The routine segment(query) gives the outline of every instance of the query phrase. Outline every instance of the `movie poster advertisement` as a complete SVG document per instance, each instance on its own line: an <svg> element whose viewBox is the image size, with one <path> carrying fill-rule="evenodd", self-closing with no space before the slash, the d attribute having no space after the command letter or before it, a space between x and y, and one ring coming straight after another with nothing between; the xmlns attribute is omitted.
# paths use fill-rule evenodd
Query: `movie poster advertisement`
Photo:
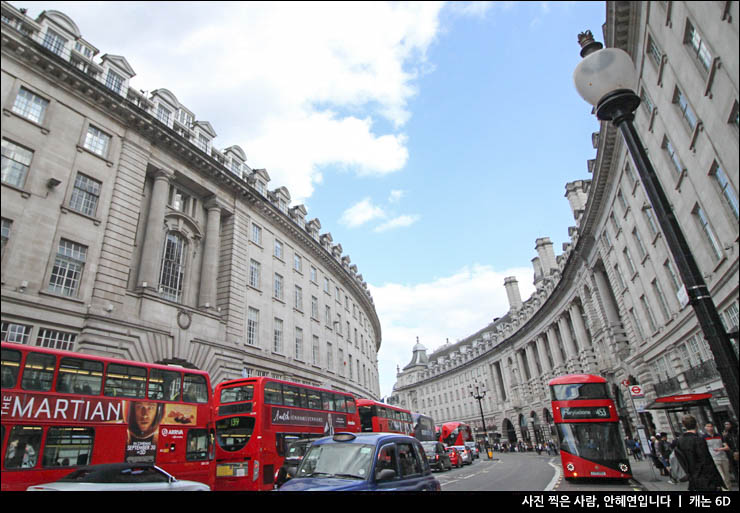
<svg viewBox="0 0 740 513"><path fill-rule="evenodd" d="M167 404L144 401L128 401L126 417L128 425L128 434L125 451L125 461L132 463L153 463L156 456L160 433L165 433L170 436L182 435L183 430L160 430L161 425L192 426L196 424L197 408L191 405L173 404Z"/></svg>

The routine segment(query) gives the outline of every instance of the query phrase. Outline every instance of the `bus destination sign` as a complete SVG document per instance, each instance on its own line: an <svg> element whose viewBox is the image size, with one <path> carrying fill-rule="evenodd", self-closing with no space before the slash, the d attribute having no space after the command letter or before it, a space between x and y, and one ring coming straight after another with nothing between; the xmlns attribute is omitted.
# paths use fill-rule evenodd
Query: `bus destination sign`
<svg viewBox="0 0 740 513"><path fill-rule="evenodd" d="M332 413L317 411L310 411L279 407L272 407L271 414L272 425L288 425L311 426L317 427L324 426L331 426L335 429L346 429L347 425L346 415L339 413Z"/></svg>
<svg viewBox="0 0 740 513"><path fill-rule="evenodd" d="M605 406L595 406L593 407L564 407L560 409L561 416L563 420L575 420L598 419L608 419L611 417L609 408Z"/></svg>

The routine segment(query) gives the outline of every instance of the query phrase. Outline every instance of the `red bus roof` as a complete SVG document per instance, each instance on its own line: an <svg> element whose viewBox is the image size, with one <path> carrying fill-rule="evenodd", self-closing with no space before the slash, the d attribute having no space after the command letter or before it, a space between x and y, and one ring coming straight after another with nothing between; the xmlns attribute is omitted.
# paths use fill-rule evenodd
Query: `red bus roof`
<svg viewBox="0 0 740 513"><path fill-rule="evenodd" d="M53 349L9 342L1 342L2 349L12 349L27 352L33 352L49 354L65 357L86 358L108 363L125 364L172 371L181 370L189 373L205 375L210 383L210 378L208 372L203 370L187 368L179 365L172 365L151 363L97 355L93 354Z"/></svg>
<svg viewBox="0 0 740 513"><path fill-rule="evenodd" d="M259 382L257 383L270 382L277 382L292 386L296 386L313 389L321 391L325 391L343 395L348 395L352 396L351 392L329 389L316 386L273 378L262 376L254 376L256 377L239 378L220 382L215 388L222 388L225 386L235 386L241 384Z"/></svg>
<svg viewBox="0 0 740 513"><path fill-rule="evenodd" d="M548 384L549 386L558 385L570 384L589 383L605 383L608 381L604 378L599 376L587 374L571 374L569 375L562 376L552 379Z"/></svg>
<svg viewBox="0 0 740 513"><path fill-rule="evenodd" d="M380 406L398 411L405 412L411 414L410 410L380 402L369 399L357 398L356 401L358 407L363 406L368 406L373 405Z"/></svg>

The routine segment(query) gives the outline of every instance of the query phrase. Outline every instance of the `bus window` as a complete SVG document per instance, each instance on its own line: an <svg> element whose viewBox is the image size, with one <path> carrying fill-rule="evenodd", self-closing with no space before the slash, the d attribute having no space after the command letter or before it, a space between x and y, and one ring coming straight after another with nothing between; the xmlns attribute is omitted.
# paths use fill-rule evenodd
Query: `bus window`
<svg viewBox="0 0 740 513"><path fill-rule="evenodd" d="M356 404L353 397L349 396L346 397L346 402L347 412L351 414L357 413L356 412Z"/></svg>
<svg viewBox="0 0 740 513"><path fill-rule="evenodd" d="M107 396L120 397L145 398L145 389L147 373L145 368L115 364L108 365L105 383L105 390L104 394Z"/></svg>
<svg viewBox="0 0 740 513"><path fill-rule="evenodd" d="M344 413L346 413L345 399L343 395L335 394L333 396L334 401L333 402L333 411Z"/></svg>
<svg viewBox="0 0 740 513"><path fill-rule="evenodd" d="M311 409L321 409L321 392L311 389L307 389L307 407Z"/></svg>
<svg viewBox="0 0 740 513"><path fill-rule="evenodd" d="M186 458L187 461L201 461L208 460L208 432L204 429L190 429L188 432Z"/></svg>
<svg viewBox="0 0 740 513"><path fill-rule="evenodd" d="M322 408L323 410L332 411L334 410L334 404L333 406L334 400L333 396L334 395L329 392L322 392Z"/></svg>
<svg viewBox="0 0 740 513"><path fill-rule="evenodd" d="M84 465L89 463L94 443L94 428L70 427L50 427L47 434L42 461L44 467Z"/></svg>
<svg viewBox="0 0 740 513"><path fill-rule="evenodd" d="M207 382L205 377L201 375L189 374L186 373L184 378L183 395L183 401L188 402L203 403L207 403L209 394Z"/></svg>
<svg viewBox="0 0 740 513"><path fill-rule="evenodd" d="M64 393L77 393L93 395L100 394L102 383L103 367L103 363L88 360L73 358L62 358L60 362L59 374L56 386L56 391Z"/></svg>
<svg viewBox="0 0 740 513"><path fill-rule="evenodd" d="M282 392L280 383L273 382L269 382L265 384L264 391L264 403L269 404L275 404L279 405L283 404Z"/></svg>
<svg viewBox="0 0 740 513"><path fill-rule="evenodd" d="M22 387L25 390L40 391L50 391L52 384L56 359L54 355L38 353L29 353L27 356L22 379Z"/></svg>
<svg viewBox="0 0 740 513"><path fill-rule="evenodd" d="M149 399L172 401L179 401L182 378L180 373L175 371L169 371L158 369L151 369L150 372L148 386L148 395Z"/></svg>
<svg viewBox="0 0 740 513"><path fill-rule="evenodd" d="M255 423L255 419L250 417L230 417L216 421L216 430L219 447L227 451L237 451L243 448L249 441L253 432Z"/></svg>
<svg viewBox="0 0 740 513"><path fill-rule="evenodd" d="M286 406L303 407L300 401L300 396L298 392L298 388L294 386L283 385L283 404Z"/></svg>
<svg viewBox="0 0 740 513"><path fill-rule="evenodd" d="M2 369L2 388L12 388L16 386L18 374L20 369L21 355L20 351L5 349L3 349L1 353Z"/></svg>
<svg viewBox="0 0 740 513"><path fill-rule="evenodd" d="M247 401L252 401L254 396L254 385L248 384L249 385L244 385L222 389L220 396L220 403L223 404Z"/></svg>
<svg viewBox="0 0 740 513"><path fill-rule="evenodd" d="M11 431L9 438L5 460L5 468L9 469L22 468L32 468L36 466L37 459L40 447L42 435L42 428L39 426L14 426Z"/></svg>

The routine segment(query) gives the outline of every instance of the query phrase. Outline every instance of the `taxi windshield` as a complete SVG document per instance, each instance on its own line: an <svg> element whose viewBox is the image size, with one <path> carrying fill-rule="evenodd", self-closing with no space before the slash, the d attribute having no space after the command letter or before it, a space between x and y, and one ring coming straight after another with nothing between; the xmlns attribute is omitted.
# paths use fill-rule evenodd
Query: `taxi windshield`
<svg viewBox="0 0 740 513"><path fill-rule="evenodd" d="M369 474L375 447L367 444L355 444L329 443L327 444L315 445L311 447L299 466L297 473L297 478L316 477L334 477L366 480Z"/></svg>

